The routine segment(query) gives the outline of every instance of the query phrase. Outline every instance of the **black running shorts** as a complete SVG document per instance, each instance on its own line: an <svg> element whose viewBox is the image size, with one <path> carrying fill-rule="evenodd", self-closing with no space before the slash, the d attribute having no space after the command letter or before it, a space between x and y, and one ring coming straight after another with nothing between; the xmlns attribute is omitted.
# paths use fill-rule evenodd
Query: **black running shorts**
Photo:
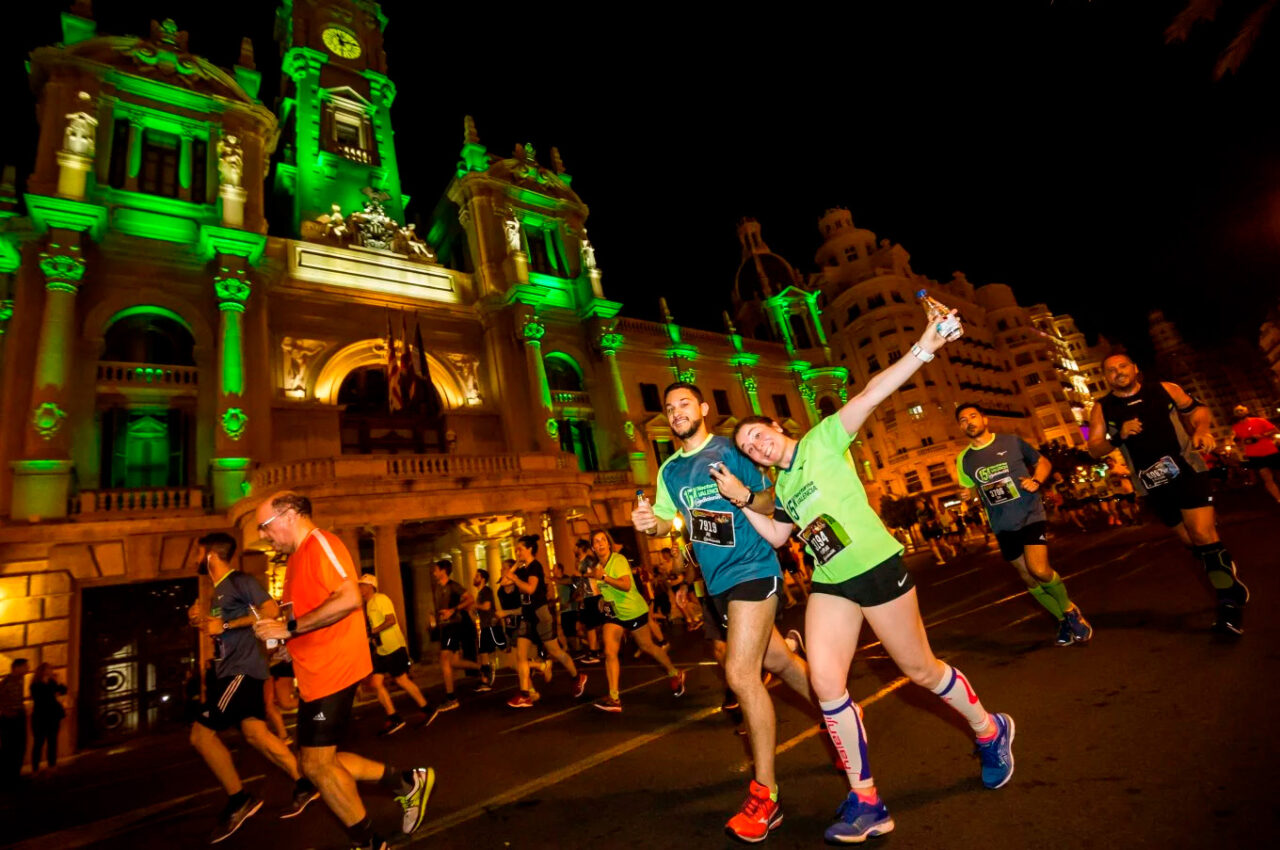
<svg viewBox="0 0 1280 850"><path fill-rule="evenodd" d="M463 653L467 647L474 647L476 637L474 624L468 618L462 622L444 624L441 629L441 650L457 653Z"/></svg>
<svg viewBox="0 0 1280 850"><path fill-rule="evenodd" d="M618 626L629 632L647 627L649 620L649 615L647 612L638 617L630 620L622 620L612 616L606 616L604 623Z"/></svg>
<svg viewBox="0 0 1280 850"><path fill-rule="evenodd" d="M600 627L605 622L600 606L602 599L601 595L586 597L582 600L579 611L579 620L585 629L589 630Z"/></svg>
<svg viewBox="0 0 1280 850"><path fill-rule="evenodd" d="M507 649L508 645L506 631L501 624L481 628L479 638L479 653L488 654Z"/></svg>
<svg viewBox="0 0 1280 850"><path fill-rule="evenodd" d="M523 608L518 637L540 644L553 641L555 637L555 625L548 605L544 604L535 609Z"/></svg>
<svg viewBox="0 0 1280 850"><path fill-rule="evenodd" d="M295 675L292 662L290 661L284 661L272 665L269 670L271 677L278 679L294 679Z"/></svg>
<svg viewBox="0 0 1280 850"><path fill-rule="evenodd" d="M996 532L996 537L1002 556L1006 561L1012 562L1023 555L1025 546L1032 545L1047 545L1047 523L1043 521L1037 521L1026 525L1016 530Z"/></svg>
<svg viewBox="0 0 1280 850"><path fill-rule="evenodd" d="M567 638L571 637L575 637L577 632L576 627L578 619L578 612L576 611L563 611L560 615L560 628L561 634Z"/></svg>
<svg viewBox="0 0 1280 850"><path fill-rule="evenodd" d="M208 695L208 700L196 718L198 723L216 732L237 726L244 720L252 718L261 720L265 718L264 680L240 674L236 676L216 679Z"/></svg>
<svg viewBox="0 0 1280 850"><path fill-rule="evenodd" d="M712 624L716 637L711 639L727 640L730 601L739 601L760 602L776 596L780 590L781 576L776 576L749 580L738 584L725 591L703 599L704 609L710 600L711 605L710 611L704 610L704 637L708 632L707 624Z"/></svg>
<svg viewBox="0 0 1280 850"><path fill-rule="evenodd" d="M1280 452L1274 454L1258 457L1246 457L1243 464L1250 469L1266 469L1275 470L1280 469Z"/></svg>
<svg viewBox="0 0 1280 850"><path fill-rule="evenodd" d="M354 683L347 687L314 701L300 700L297 711L297 740L299 747L327 747L340 745L346 734L358 683Z"/></svg>
<svg viewBox="0 0 1280 850"><path fill-rule="evenodd" d="M907 570L901 555L894 555L870 570L838 583L832 584L813 581L811 592L828 594L845 598L864 608L874 607L894 600L910 591L914 586L913 578Z"/></svg>
<svg viewBox="0 0 1280 850"><path fill-rule="evenodd" d="M1212 506L1213 500L1209 473L1185 472L1173 480L1159 487L1147 489L1147 504L1163 524L1171 528L1183 523L1181 511L1204 507Z"/></svg>
<svg viewBox="0 0 1280 850"><path fill-rule="evenodd" d="M411 663L407 648L400 647L388 654L372 653L373 668L375 673L396 678L409 673Z"/></svg>

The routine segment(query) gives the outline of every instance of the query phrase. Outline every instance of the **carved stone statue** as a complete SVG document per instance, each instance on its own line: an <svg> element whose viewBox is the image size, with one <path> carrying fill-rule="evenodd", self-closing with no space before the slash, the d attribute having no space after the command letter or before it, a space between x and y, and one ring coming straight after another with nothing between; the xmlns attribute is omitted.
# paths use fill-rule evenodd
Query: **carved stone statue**
<svg viewBox="0 0 1280 850"><path fill-rule="evenodd" d="M508 249L509 253L514 254L522 251L521 234L521 224L513 211L507 210L504 220L504 227Z"/></svg>
<svg viewBox="0 0 1280 850"><path fill-rule="evenodd" d="M218 141L217 145L219 177L222 184L240 188L241 184L243 171L243 152L237 136L227 135Z"/></svg>
<svg viewBox="0 0 1280 850"><path fill-rule="evenodd" d="M98 122L95 116L85 111L66 114L67 124L64 134L63 151L91 157L95 154L95 143L96 129ZM88 103L93 100L87 92L80 91L77 98L83 103Z"/></svg>
<svg viewBox="0 0 1280 850"><path fill-rule="evenodd" d="M324 237L340 243L345 242L350 233L338 204L334 203L331 207L331 214L322 215L317 219L325 228Z"/></svg>
<svg viewBox="0 0 1280 850"><path fill-rule="evenodd" d="M393 237L391 249L395 252L405 254L412 258L419 258L434 261L435 257L430 248L416 233L416 225L411 223L406 226L398 229Z"/></svg>
<svg viewBox="0 0 1280 850"><path fill-rule="evenodd" d="M480 390L478 377L479 365L477 358L469 354L455 353L450 352L443 355L458 377L467 405L481 404L483 400Z"/></svg>
<svg viewBox="0 0 1280 850"><path fill-rule="evenodd" d="M324 341L284 337L282 341L282 346L285 356L284 388L286 393L292 395L305 395L306 389L305 373L307 365L313 358L327 347Z"/></svg>
<svg viewBox="0 0 1280 850"><path fill-rule="evenodd" d="M595 270L597 267L594 248L588 239L585 227L582 232L581 245L583 264L587 270Z"/></svg>

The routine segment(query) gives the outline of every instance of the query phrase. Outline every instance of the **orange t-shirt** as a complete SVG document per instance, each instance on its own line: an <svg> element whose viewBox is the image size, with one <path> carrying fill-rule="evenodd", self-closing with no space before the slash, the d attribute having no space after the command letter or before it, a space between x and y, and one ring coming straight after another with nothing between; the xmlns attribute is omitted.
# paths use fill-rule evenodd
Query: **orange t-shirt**
<svg viewBox="0 0 1280 850"><path fill-rule="evenodd" d="M332 694L363 679L372 673L372 663L361 606L339 621L323 628L297 636L288 642L300 693L303 700L311 702ZM356 581L357 573L347 549L337 536L316 528L287 560L282 602L294 604L292 615L296 620L319 606L346 581Z"/></svg>

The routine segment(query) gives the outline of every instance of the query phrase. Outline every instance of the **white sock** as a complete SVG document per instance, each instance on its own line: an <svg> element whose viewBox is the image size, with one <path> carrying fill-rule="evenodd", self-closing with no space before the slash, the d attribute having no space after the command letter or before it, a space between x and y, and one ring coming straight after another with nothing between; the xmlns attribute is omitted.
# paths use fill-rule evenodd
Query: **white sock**
<svg viewBox="0 0 1280 850"><path fill-rule="evenodd" d="M938 686L932 692L939 696L945 703L964 717L976 734L980 734L988 729L989 714L982 705L967 678L962 672L944 663L944 671Z"/></svg>
<svg viewBox="0 0 1280 850"><path fill-rule="evenodd" d="M867 758L867 740L860 707L850 697L846 690L838 699L819 702L823 715L823 719L849 781L851 789L868 788L874 786Z"/></svg>

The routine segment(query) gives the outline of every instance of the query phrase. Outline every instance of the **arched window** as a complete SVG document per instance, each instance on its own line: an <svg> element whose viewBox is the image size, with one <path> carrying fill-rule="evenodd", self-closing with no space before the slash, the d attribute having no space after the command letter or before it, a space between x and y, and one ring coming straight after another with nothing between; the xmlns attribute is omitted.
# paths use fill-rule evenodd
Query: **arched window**
<svg viewBox="0 0 1280 850"><path fill-rule="evenodd" d="M823 396L818 403L818 409L821 415L824 419L837 411L838 407L836 400L829 396Z"/></svg>
<svg viewBox="0 0 1280 850"><path fill-rule="evenodd" d="M546 355L544 362L549 386L552 391L577 392L584 392L583 375L575 361L568 355L558 352L553 352Z"/></svg>
<svg viewBox="0 0 1280 850"><path fill-rule="evenodd" d="M194 337L179 316L161 308L140 307L130 309L118 315L106 330L102 360L117 362L194 366Z"/></svg>

